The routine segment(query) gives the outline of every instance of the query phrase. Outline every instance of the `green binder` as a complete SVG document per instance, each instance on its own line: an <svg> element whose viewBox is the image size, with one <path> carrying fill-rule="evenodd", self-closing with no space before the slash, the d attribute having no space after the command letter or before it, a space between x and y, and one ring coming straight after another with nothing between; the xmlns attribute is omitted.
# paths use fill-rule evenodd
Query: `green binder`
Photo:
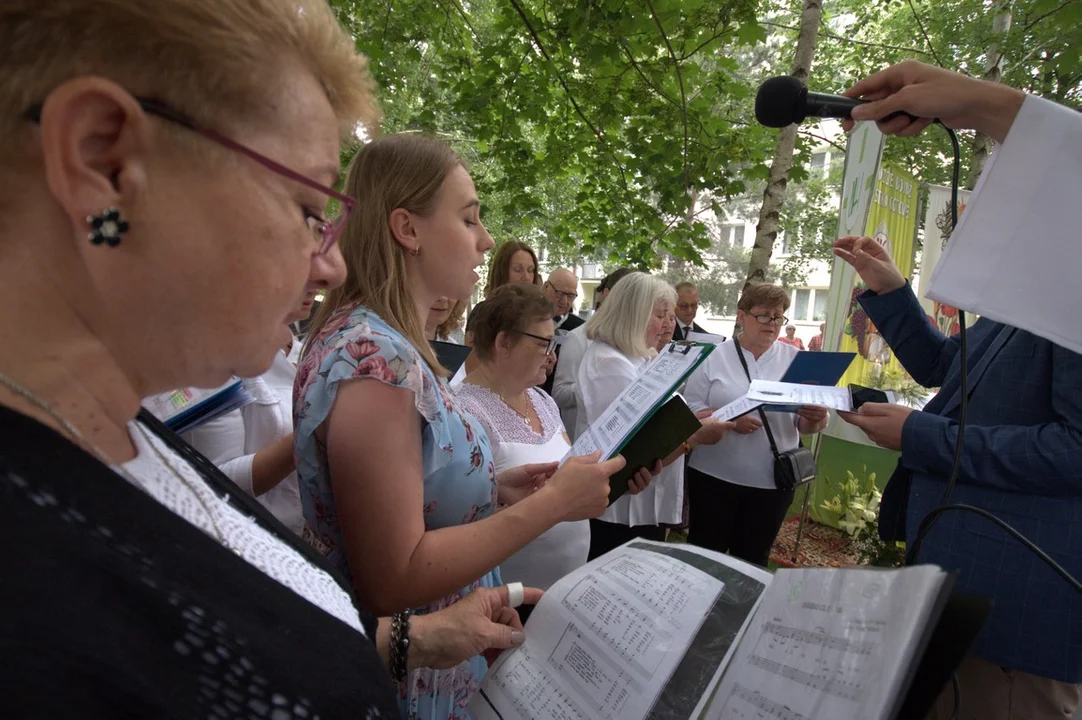
<svg viewBox="0 0 1082 720"><path fill-rule="evenodd" d="M657 460L666 458L701 427L701 423L680 395L674 395L640 425L619 451L627 461L624 468L610 477L609 505L627 492L629 481L636 469L643 467L652 467Z"/></svg>

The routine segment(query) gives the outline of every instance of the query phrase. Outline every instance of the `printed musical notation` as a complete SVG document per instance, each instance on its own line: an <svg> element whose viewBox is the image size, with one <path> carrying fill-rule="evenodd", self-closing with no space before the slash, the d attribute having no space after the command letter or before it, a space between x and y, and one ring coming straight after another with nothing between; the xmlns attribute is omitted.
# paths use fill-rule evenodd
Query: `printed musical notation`
<svg viewBox="0 0 1082 720"><path fill-rule="evenodd" d="M479 720L520 720L559 717L577 717L572 711L594 718L625 720L645 718L724 585L720 580L669 555L642 549L621 548L566 576L552 586L530 617L525 644L498 662L486 676L482 688L488 699L470 704Z"/></svg>
<svg viewBox="0 0 1082 720"><path fill-rule="evenodd" d="M724 717L734 720L766 720L767 718L775 720L810 720L807 716L793 710L739 684L735 684L730 699L743 702L731 703L728 714Z"/></svg>
<svg viewBox="0 0 1082 720"><path fill-rule="evenodd" d="M651 559L630 561L617 558L598 569L598 575L612 581L632 594L655 614L678 624L681 616L694 596L710 578L701 573L695 574L673 569L666 563L660 561L656 563Z"/></svg>
<svg viewBox="0 0 1082 720"><path fill-rule="evenodd" d="M484 701L490 704L496 701L509 704L520 716L530 718L551 718L555 720L588 720L593 715L580 708L567 692L533 657L528 648L524 646L504 663L498 676L493 678L493 682L486 686Z"/></svg>

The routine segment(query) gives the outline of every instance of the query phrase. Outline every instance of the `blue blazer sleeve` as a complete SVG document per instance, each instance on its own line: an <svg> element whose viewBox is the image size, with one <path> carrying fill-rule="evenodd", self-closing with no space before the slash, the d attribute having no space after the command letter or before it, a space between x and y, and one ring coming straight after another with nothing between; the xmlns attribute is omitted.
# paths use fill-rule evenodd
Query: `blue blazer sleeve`
<svg viewBox="0 0 1082 720"><path fill-rule="evenodd" d="M1049 393L1052 417L1046 422L1029 425L1010 424L1026 401L1025 395L996 398L1004 388L979 386L974 394L970 410L979 401L1001 418L1003 424L978 424L971 421L966 425L960 475L967 483L1018 493L1051 496L1082 497L1082 396L1082 356L1050 343L1051 349L1051 377L1040 378L1034 368L1017 368L1020 377L1029 372L1034 374L1026 378L1029 391ZM910 414L902 429L902 464L912 471L944 477L950 474L958 433L958 423L953 418L917 411Z"/></svg>
<svg viewBox="0 0 1082 720"><path fill-rule="evenodd" d="M903 366L915 381L928 388L941 386L952 363L958 354L959 344L957 337L948 338L928 321L927 316L907 281L906 287L881 295L868 291L859 296L860 303Z"/></svg>

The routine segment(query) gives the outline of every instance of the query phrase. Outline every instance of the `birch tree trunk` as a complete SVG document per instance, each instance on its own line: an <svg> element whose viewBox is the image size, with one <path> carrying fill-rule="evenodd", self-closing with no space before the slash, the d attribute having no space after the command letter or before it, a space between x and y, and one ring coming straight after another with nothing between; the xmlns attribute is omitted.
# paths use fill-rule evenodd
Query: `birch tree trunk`
<svg viewBox="0 0 1082 720"><path fill-rule="evenodd" d="M776 143L774 157L770 170L757 225L755 240L750 259L747 278L743 289L766 281L766 273L780 226L780 212L786 198L788 179L792 165L798 125L794 124L780 130ZM804 0L794 62L791 74L806 84L810 73L822 11L822 0Z"/></svg>
<svg viewBox="0 0 1082 720"><path fill-rule="evenodd" d="M993 5L993 37L985 51L985 71L981 79L993 82L1001 82L1004 57L994 37L1005 35L1011 27L1012 17L1011 0L994 0ZM965 188L970 190L974 188L993 145L993 141L984 134L978 133L974 138L971 152L973 159L965 183Z"/></svg>

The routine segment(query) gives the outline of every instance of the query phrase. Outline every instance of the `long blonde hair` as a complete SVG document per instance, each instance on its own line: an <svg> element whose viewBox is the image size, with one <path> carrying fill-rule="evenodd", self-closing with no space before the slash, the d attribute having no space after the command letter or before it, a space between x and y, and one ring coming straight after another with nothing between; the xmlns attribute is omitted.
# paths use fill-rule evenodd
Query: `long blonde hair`
<svg viewBox="0 0 1082 720"><path fill-rule="evenodd" d="M345 192L358 201L358 207L350 217L339 239L347 270L345 282L329 293L313 319L308 342L317 337L335 311L350 303L359 303L370 309L409 341L437 376L447 376L447 372L438 362L424 332L425 318L418 315L406 272L406 249L394 239L388 218L395 209L402 208L421 216L430 215L445 177L463 161L449 146L437 140L413 134L385 136L368 143L357 153L349 168Z"/></svg>

